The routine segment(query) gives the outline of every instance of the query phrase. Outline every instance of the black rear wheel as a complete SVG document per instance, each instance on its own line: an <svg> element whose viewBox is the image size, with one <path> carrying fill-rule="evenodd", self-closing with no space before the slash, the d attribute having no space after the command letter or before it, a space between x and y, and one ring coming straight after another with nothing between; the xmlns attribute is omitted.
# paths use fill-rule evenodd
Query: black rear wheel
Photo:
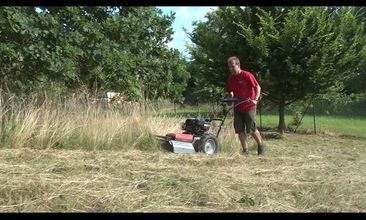
<svg viewBox="0 0 366 220"><path fill-rule="evenodd" d="M212 135L207 135L209 136L203 136L199 142L199 152L201 152L205 153L209 155L217 153L218 149L218 141L216 137Z"/></svg>

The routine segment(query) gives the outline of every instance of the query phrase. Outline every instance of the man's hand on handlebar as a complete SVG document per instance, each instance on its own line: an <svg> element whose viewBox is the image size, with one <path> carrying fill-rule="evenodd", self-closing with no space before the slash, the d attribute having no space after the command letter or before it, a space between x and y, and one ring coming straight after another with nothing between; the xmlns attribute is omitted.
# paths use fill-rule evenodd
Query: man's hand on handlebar
<svg viewBox="0 0 366 220"><path fill-rule="evenodd" d="M230 92L228 96L228 98L233 98L234 97L234 93L232 92ZM229 102L227 103L229 106L233 105L234 102Z"/></svg>
<svg viewBox="0 0 366 220"><path fill-rule="evenodd" d="M251 106L257 105L258 101L254 99L252 100L250 100L250 105L253 105Z"/></svg>

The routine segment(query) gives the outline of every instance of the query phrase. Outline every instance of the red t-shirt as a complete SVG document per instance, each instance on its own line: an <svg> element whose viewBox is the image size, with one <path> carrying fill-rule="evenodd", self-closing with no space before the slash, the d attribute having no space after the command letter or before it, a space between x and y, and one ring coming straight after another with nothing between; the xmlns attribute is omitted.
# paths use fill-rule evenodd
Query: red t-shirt
<svg viewBox="0 0 366 220"><path fill-rule="evenodd" d="M258 85L259 85L253 74L247 71L243 70L237 75L230 75L228 79L227 86L227 91L228 93L233 92L234 94L234 98L240 98L242 99L249 98L250 100L255 99L255 92L254 87ZM235 107L234 110L239 111L244 111L250 109L255 109L257 105L250 105L250 101L241 104Z"/></svg>

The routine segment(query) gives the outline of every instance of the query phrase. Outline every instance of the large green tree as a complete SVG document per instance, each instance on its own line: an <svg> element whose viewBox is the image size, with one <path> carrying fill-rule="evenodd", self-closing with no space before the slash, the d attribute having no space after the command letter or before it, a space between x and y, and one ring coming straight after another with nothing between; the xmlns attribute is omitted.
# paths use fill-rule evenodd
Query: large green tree
<svg viewBox="0 0 366 220"><path fill-rule="evenodd" d="M48 25L49 29L44 29L40 28L43 23L39 22L38 17L33 8L29 7L0 7L0 61L2 65L0 77L1 77L1 88L14 93L18 93L22 91L29 91L42 78L42 74L47 70L51 63L51 48L46 46L46 42L42 40L52 31L51 25ZM45 22L52 23L52 19Z"/></svg>
<svg viewBox="0 0 366 220"><path fill-rule="evenodd" d="M0 60L4 67L1 71L1 87L11 92L24 93L33 90L50 90L56 85L67 91L87 90L87 93L112 90L124 93L126 98L135 100L146 99L169 98L173 100L181 100L183 88L189 75L186 69L184 60L177 50L168 48L167 44L172 38L173 31L171 27L175 14L163 15L161 10L154 7L131 7L123 6L119 7L99 6L43 7L0 7L0 56ZM171 97L173 93L177 97ZM172 87L171 83L177 85Z"/></svg>
<svg viewBox="0 0 366 220"><path fill-rule="evenodd" d="M228 76L225 72L227 67L226 60L229 56L236 55L242 60L242 69L247 69L253 72L261 84L263 93L263 100L272 102L279 107L279 118L278 131L284 131L286 127L284 114L286 106L297 101L312 99L328 91L341 91L344 87L344 83L359 66L364 54L365 39L362 25L358 22L352 7L220 7L217 11L213 11L207 17L209 21L198 23L190 36L194 44L191 48L193 61L192 65L205 67L194 74L200 74L199 81L208 81L213 86L223 87Z"/></svg>
<svg viewBox="0 0 366 220"><path fill-rule="evenodd" d="M348 84L346 86L345 91L350 94L354 93L363 94L361 93L366 94L366 62L365 57L357 57L357 59L364 59L359 68L353 74L349 80ZM359 23L364 26L363 33L366 37L366 8L364 7L354 7L353 9L355 12L356 17ZM362 48L365 49L366 51L366 48Z"/></svg>

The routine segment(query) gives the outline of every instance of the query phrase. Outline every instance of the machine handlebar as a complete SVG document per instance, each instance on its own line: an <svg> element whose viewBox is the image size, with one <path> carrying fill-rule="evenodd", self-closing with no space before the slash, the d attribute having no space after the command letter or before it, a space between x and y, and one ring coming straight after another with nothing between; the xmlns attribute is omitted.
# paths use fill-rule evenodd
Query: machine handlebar
<svg viewBox="0 0 366 220"><path fill-rule="evenodd" d="M243 103L249 100L248 98L240 99L242 98L224 98L220 100L221 105L222 104L228 102L236 102Z"/></svg>

